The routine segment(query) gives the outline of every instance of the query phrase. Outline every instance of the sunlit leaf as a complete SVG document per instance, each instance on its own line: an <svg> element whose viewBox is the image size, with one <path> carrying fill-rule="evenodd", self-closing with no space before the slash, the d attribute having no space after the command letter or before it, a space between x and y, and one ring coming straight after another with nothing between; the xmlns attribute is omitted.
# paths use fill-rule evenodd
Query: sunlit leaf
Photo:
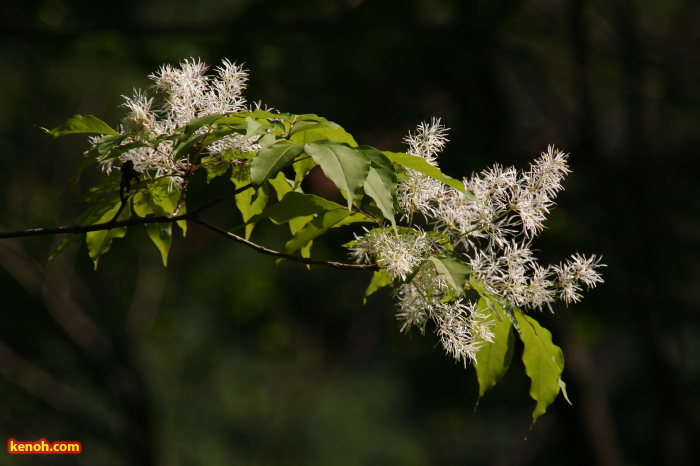
<svg viewBox="0 0 700 466"><path fill-rule="evenodd" d="M494 336L492 342L485 342L476 355L476 361L474 365L479 386L479 400L490 389L500 381L507 371L509 367L513 357L515 342L515 338L512 324L510 319L500 319L493 318L494 325L490 328ZM489 299L485 297L481 297L478 302L477 309L480 313L488 315L491 314L489 303ZM476 341L483 341L477 336Z"/></svg>
<svg viewBox="0 0 700 466"><path fill-rule="evenodd" d="M447 282L453 289L457 296L463 295L465 287L469 281L472 273L471 267L465 263L458 253L446 251L442 254L437 256L432 256L428 258L435 266L438 273L444 276Z"/></svg>
<svg viewBox="0 0 700 466"><path fill-rule="evenodd" d="M361 149L370 160L370 168L367 177L363 186L366 194L372 197L385 218L389 220L395 228L396 227L395 216L395 204L397 204L396 194L397 180L395 169L391 161L378 150L369 146L361 146L357 149Z"/></svg>
<svg viewBox="0 0 700 466"><path fill-rule="evenodd" d="M384 151L383 154L393 162L424 174L452 187L466 195L468 199L477 200L472 192L465 189L464 185L459 181L444 174L436 167L428 163L425 159L404 153L400 153Z"/></svg>
<svg viewBox="0 0 700 466"><path fill-rule="evenodd" d="M269 218L274 222L279 224L288 222L296 218L310 216L331 210L347 210L344 206L315 195L290 191L278 202L268 206L259 214L249 220L257 221L263 218Z"/></svg>
<svg viewBox="0 0 700 466"><path fill-rule="evenodd" d="M363 304L366 304L368 297L373 294L380 289L387 286L391 286L393 283L393 279L389 275L385 269L381 269L374 272L372 276L371 280L364 294Z"/></svg>
<svg viewBox="0 0 700 466"><path fill-rule="evenodd" d="M107 230L90 231L86 233L86 243L89 255L94 262L95 269L97 269L99 260L105 253L109 251L113 239L125 237L126 231L126 227L120 227ZM121 202L115 204L112 208L108 210L99 218L93 224L100 224L109 222L115 217L121 205ZM118 220L124 220L128 219L130 215L129 209L125 207L120 214Z"/></svg>
<svg viewBox="0 0 700 466"><path fill-rule="evenodd" d="M235 195L235 203L241 213L244 222L248 222L245 227L245 235L246 239L250 238L256 222L255 221L249 222L252 217L261 213L264 209L269 199L269 184L264 184L256 189L252 188L243 190ZM238 165L233 169L231 178L238 189L250 183L250 167L243 165Z"/></svg>
<svg viewBox="0 0 700 466"><path fill-rule="evenodd" d="M57 137L68 134L81 133L106 134L119 136L121 134L112 128L106 123L99 119L91 115L84 116L78 115L74 115L66 120L63 124L53 129L49 130L45 128L39 128L54 137Z"/></svg>
<svg viewBox="0 0 700 466"><path fill-rule="evenodd" d="M278 199L283 200L287 194L294 192L293 182L287 179L281 171L275 178L268 180L271 186L275 189ZM298 215L289 219L288 222L289 228L292 235L296 234L301 228L313 218L313 215L303 216ZM305 258L309 258L313 241L312 241L300 249L301 256ZM262 217L266 216L266 210L272 206L268 206L260 215ZM275 221L272 217L271 220Z"/></svg>
<svg viewBox="0 0 700 466"><path fill-rule="evenodd" d="M371 219L362 214L350 211L346 209L337 209L324 212L319 215L309 222L288 241L285 246L287 252L291 253L304 246L310 241L323 234L331 228L339 227L347 224L359 222L372 222Z"/></svg>
<svg viewBox="0 0 700 466"><path fill-rule="evenodd" d="M327 141L319 141L304 145L304 151L312 157L318 166L319 164L327 178L333 181L338 189L346 192L349 209L351 207L357 192L365 183L370 167L370 160L364 151L356 149L346 144Z"/></svg>
<svg viewBox="0 0 700 466"><path fill-rule="evenodd" d="M290 128L290 140L296 144L305 145L317 141L327 140L339 143L346 143L354 148L357 144L352 135L348 133L339 125L335 123L327 121L308 121L302 120L297 122Z"/></svg>
<svg viewBox="0 0 700 466"><path fill-rule="evenodd" d="M179 191L168 191L168 181L165 179L159 179L147 184L145 188L140 190L133 196L132 203L134 213L140 217L157 216L164 216L172 214L176 208L179 197ZM172 237L172 227L171 223L147 223L146 227L148 235L161 254L164 265L166 265ZM179 221L178 224L183 230L183 234L186 233L186 225L184 221Z"/></svg>
<svg viewBox="0 0 700 466"><path fill-rule="evenodd" d="M296 161L292 164L295 174L295 187L299 186L304 178L316 165L311 155L306 157L301 157Z"/></svg>
<svg viewBox="0 0 700 466"><path fill-rule="evenodd" d="M564 366L564 357L561 349L552 342L552 335L548 330L540 326L538 322L528 315L524 314L520 309L514 308L513 315L518 324L518 331L524 346L522 358L525 366L526 373L531 380L530 395L537 403L532 415L532 426L546 411L547 407L553 403L561 389L560 381Z"/></svg>
<svg viewBox="0 0 700 466"><path fill-rule="evenodd" d="M280 170L291 163L297 156L303 152L303 146L284 140L282 140L266 148L264 146L258 153L256 157L252 159L250 170L251 183L255 186L259 186L266 180L270 178L274 178Z"/></svg>

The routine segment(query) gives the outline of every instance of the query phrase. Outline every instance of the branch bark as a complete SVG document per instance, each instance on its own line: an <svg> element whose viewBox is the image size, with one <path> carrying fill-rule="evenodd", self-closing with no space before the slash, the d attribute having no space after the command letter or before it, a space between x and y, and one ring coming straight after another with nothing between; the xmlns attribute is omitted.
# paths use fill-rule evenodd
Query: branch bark
<svg viewBox="0 0 700 466"><path fill-rule="evenodd" d="M221 235L252 248L261 253L299 262L310 265L319 265L328 266L336 268L357 269L364 270L379 270L379 266L372 264L352 264L330 261L321 261L295 256L270 249L247 240L246 239L209 223L194 216L193 221Z"/></svg>
<svg viewBox="0 0 700 466"><path fill-rule="evenodd" d="M67 234L79 234L93 231L110 230L116 228L155 223L173 223L183 220L189 220L230 239L252 248L261 253L310 265L318 265L349 269L370 270L379 270L379 266L371 264L351 264L339 262L314 260L288 254L264 247L200 219L199 215L204 211L251 187L250 184L237 189L230 193L213 200L193 211L177 215L138 217L120 221L113 220L103 223L91 225L78 225L20 230L0 232L0 239Z"/></svg>

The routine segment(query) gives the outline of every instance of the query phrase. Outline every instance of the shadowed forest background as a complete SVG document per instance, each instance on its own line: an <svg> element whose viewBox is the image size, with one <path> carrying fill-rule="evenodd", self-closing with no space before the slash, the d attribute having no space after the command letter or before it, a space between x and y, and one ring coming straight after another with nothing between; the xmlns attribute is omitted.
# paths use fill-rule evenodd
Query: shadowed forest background
<svg viewBox="0 0 700 466"><path fill-rule="evenodd" d="M537 246L543 263L558 262L574 252L603 254L605 282L576 304L538 316L564 350L571 407L561 396L527 436L534 402L528 396L529 382L517 355L506 378L475 407L478 390L472 367L463 368L443 353L434 335L400 335L388 291L361 302L371 273L281 263L192 225L186 238L175 236L167 269L141 227L114 243L96 272L83 244L73 245L52 261L46 260L62 237L0 240L0 440L80 440L85 452L80 456L33 457L0 453L0 464L173 465L691 465L700 462L700 200L698 190L700 124L700 5L690 0L521 0L462 1L452 0L318 0L271 2L237 0L4 1L0 6L0 231L71 224L81 207L73 200L101 174L93 170L71 193L60 196L88 144L82 135L52 140L33 125L53 128L73 114L92 114L115 126L126 113L121 96L151 84L147 77L162 65L197 56L214 67L224 58L244 63L251 73L246 98L289 113L315 113L343 125L359 143L396 151L405 150L401 139L420 122L436 115L452 131L440 164L445 173L461 178L497 162L523 168L551 143L570 153L572 171ZM314 245L314 255L322 259L348 260L340 244L350 239L340 233ZM261 223L252 237L265 245L278 246L286 232ZM207 215L225 224L229 212L222 206Z"/></svg>

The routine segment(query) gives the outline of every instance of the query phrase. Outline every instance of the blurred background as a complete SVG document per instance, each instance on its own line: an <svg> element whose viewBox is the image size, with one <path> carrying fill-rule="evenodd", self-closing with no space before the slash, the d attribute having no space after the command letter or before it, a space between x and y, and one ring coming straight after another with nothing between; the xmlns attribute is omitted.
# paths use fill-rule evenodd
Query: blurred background
<svg viewBox="0 0 700 466"><path fill-rule="evenodd" d="M115 243L96 272L83 244L74 244L52 262L46 259L62 238L40 237L0 241L0 440L81 440L83 455L41 457L0 454L0 464L177 465L687 465L700 463L700 203L697 178L700 135L700 4L689 0L475 0L314 0L277 2L246 0L124 0L120 2L2 0L0 8L0 230L69 225L81 208L73 200L101 175L94 170L69 194L60 196L88 144L81 135L52 140L33 126L54 127L73 114L93 114L116 126L125 113L122 96L151 84L146 77L161 65L196 56L214 66L224 58L245 63L251 74L247 98L290 113L316 113L343 125L361 143L399 152L405 132L435 115L453 130L440 164L446 173L461 178L497 162L523 168L551 143L570 153L571 173L537 247L543 263L558 262L575 252L603 254L605 282L576 304L537 316L564 350L567 362L564 376L573 406L558 398L528 436L533 401L528 396L529 382L517 355L506 378L478 403L475 375L443 354L434 335L399 334L390 293L382 292L361 303L370 273L282 264L192 225L185 239L176 234L167 269L141 227ZM321 259L347 260L340 245L348 235L334 232L326 243L317 241L314 253ZM282 245L286 231L260 224L253 238L271 247ZM224 205L208 217L229 227L229 212Z"/></svg>

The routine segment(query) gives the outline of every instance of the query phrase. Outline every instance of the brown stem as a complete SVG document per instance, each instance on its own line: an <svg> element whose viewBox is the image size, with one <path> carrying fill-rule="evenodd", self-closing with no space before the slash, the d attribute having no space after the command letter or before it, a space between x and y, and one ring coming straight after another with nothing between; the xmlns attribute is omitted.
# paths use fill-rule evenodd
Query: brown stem
<svg viewBox="0 0 700 466"><path fill-rule="evenodd" d="M270 255L311 265L320 265L338 268L368 270L379 270L379 266L372 264L352 264L330 261L321 261L295 256L270 249L247 240L244 238L222 229L196 217L191 220L207 228L228 238L252 248L261 253Z"/></svg>
<svg viewBox="0 0 700 466"><path fill-rule="evenodd" d="M152 223L173 223L182 220L190 220L231 239L254 249L258 252L311 265L322 265L337 268L368 270L379 270L379 266L372 264L352 264L330 261L321 261L295 256L270 249L252 242L200 219L199 214L215 205L228 199L238 193L250 188L252 184L247 184L192 211L183 214L162 216L140 217L119 221L112 220L105 223L90 225L79 225L0 232L0 239L65 234L77 234Z"/></svg>

